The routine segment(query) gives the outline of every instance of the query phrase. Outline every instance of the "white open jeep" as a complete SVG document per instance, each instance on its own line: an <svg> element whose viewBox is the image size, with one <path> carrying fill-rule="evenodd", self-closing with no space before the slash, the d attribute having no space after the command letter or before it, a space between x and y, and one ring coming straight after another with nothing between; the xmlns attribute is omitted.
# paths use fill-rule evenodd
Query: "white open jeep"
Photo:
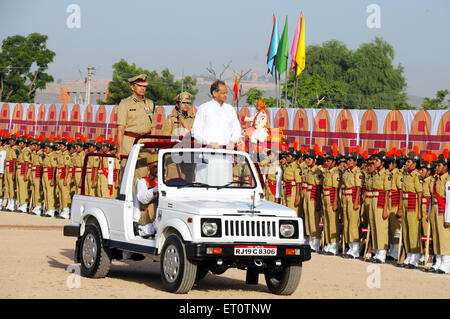
<svg viewBox="0 0 450 319"><path fill-rule="evenodd" d="M168 291L176 293L188 293L196 280L202 279L209 271L213 274L221 274L231 267L247 270L246 284L258 284L259 273L264 273L268 288L272 293L285 295L294 293L300 281L302 262L310 259L310 248L304 241L302 219L296 217L295 211L264 199L260 173L246 152L199 148L173 148L170 142L146 142L134 145L129 155L123 174L118 198L112 199L80 195L74 195L71 210L71 224L64 227L64 235L77 237L74 262L81 263L81 275L94 278L104 277L108 274L112 259L122 259L125 251L137 261L146 257L160 262L162 282ZM141 153L150 148L158 148L158 184L159 200L154 223L156 234L148 239L135 235L133 227L133 197L136 166ZM86 158L82 178L85 176Z"/></svg>

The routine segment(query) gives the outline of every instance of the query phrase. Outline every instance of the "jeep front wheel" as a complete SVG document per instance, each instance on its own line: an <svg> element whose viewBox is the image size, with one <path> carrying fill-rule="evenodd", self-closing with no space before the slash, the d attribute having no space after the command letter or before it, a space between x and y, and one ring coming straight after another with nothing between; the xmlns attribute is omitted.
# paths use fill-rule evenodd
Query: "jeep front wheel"
<svg viewBox="0 0 450 319"><path fill-rule="evenodd" d="M269 288L270 292L279 295L291 295L296 289L300 281L301 275L302 266L300 262L300 264L292 264L284 266L281 270L277 271L273 270L267 271L265 274L265 278L268 289Z"/></svg>
<svg viewBox="0 0 450 319"><path fill-rule="evenodd" d="M176 235L172 235L167 238L164 244L161 255L161 260L160 264L161 268L161 275L164 286L170 292L180 294L187 293L192 287L196 279L197 265L189 260L186 255L185 247L181 239Z"/></svg>
<svg viewBox="0 0 450 319"><path fill-rule="evenodd" d="M103 246L103 240L98 227L94 224L90 224L86 226L85 231L82 237L80 249L81 274L84 276L94 278L103 278L108 274L111 263L111 257L108 249Z"/></svg>

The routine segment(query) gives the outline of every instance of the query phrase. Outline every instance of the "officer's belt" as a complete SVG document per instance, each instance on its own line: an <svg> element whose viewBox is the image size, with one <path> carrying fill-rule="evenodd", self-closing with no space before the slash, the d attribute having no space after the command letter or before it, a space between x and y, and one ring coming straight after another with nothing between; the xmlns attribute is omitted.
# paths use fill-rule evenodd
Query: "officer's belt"
<svg viewBox="0 0 450 319"><path fill-rule="evenodd" d="M126 132L125 130L124 135L131 137L136 138L140 136L140 134L127 131Z"/></svg>

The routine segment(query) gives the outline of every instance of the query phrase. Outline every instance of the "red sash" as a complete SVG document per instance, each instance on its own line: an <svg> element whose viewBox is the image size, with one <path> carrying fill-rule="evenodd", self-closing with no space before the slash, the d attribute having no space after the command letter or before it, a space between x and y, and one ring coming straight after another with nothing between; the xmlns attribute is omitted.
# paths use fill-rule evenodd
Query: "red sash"
<svg viewBox="0 0 450 319"><path fill-rule="evenodd" d="M268 185L268 186L270 190L274 197L276 194L276 183L273 183L271 180L267 179Z"/></svg>
<svg viewBox="0 0 450 319"><path fill-rule="evenodd" d="M324 196L330 196L330 200L331 204L334 204L336 192L336 189L334 188L324 188L324 191L329 191L329 195L324 193Z"/></svg>
<svg viewBox="0 0 450 319"><path fill-rule="evenodd" d="M416 210L417 198L417 194L415 193L407 193L408 195L407 201L408 203L407 207L407 211L414 211Z"/></svg>
<svg viewBox="0 0 450 319"><path fill-rule="evenodd" d="M375 190L375 192L379 192L378 193L377 208L384 208L385 200L385 196L386 194L384 190Z"/></svg>
<svg viewBox="0 0 450 319"><path fill-rule="evenodd" d="M392 207L398 207L400 202L400 191L398 190L395 190L391 191L391 203Z"/></svg>
<svg viewBox="0 0 450 319"><path fill-rule="evenodd" d="M290 197L292 193L292 189L295 185L295 181L294 179L292 180L287 180L283 181L285 182L283 186L285 189L285 195L288 197Z"/></svg>
<svg viewBox="0 0 450 319"><path fill-rule="evenodd" d="M315 201L320 197L320 190L319 185L312 185L310 198Z"/></svg>

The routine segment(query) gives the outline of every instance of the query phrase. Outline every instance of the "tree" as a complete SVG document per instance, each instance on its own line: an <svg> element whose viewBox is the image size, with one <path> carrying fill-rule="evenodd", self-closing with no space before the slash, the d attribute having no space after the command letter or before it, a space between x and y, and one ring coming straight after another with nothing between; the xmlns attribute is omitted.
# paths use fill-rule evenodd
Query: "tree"
<svg viewBox="0 0 450 319"><path fill-rule="evenodd" d="M450 108L450 100L447 100L448 104L446 105L443 103L446 97L449 93L449 89L444 89L446 90L440 90L436 92L436 96L435 98L431 98L425 97L423 102L422 104L422 108L427 110L446 109Z"/></svg>
<svg viewBox="0 0 450 319"><path fill-rule="evenodd" d="M194 88L197 81L189 76L183 77L183 82L174 80L174 75L170 73L167 68L162 71L160 76L156 71L149 71L136 66L134 63L130 65L123 59L113 65L113 75L112 80L108 85L108 94L106 98L106 104L115 105L119 104L122 99L131 95L132 93L128 80L130 77L141 74L147 74L147 81L149 84L145 96L153 101L157 105L174 105L176 95L180 93L182 85L183 83L183 91L186 91L192 94L192 101L193 103L198 90Z"/></svg>
<svg viewBox="0 0 450 319"><path fill-rule="evenodd" d="M349 50L342 42L335 40L324 42L321 46L317 45L308 46L306 50L306 66L296 82L294 71L290 73L287 86L282 82L283 91L287 90L289 99L293 102L293 107L357 108L388 108L399 109L408 107L406 95L406 81L403 76L404 68L400 65L393 67L394 51L393 47L381 38L377 38L369 43L364 43L355 51Z"/></svg>
<svg viewBox="0 0 450 319"><path fill-rule="evenodd" d="M26 37L19 35L11 36L3 40L2 45L2 50L0 53L0 101L11 102L26 102L30 103L34 102L34 98L37 90L46 88L46 84L53 81L53 77L45 72L50 64L53 60L55 53L46 47L47 36L37 33L32 33Z"/></svg>
<svg viewBox="0 0 450 319"><path fill-rule="evenodd" d="M265 90L260 90L256 88L252 87L246 93L246 103L247 101L248 105L252 105L256 104L258 100L263 98L263 97L266 92Z"/></svg>

